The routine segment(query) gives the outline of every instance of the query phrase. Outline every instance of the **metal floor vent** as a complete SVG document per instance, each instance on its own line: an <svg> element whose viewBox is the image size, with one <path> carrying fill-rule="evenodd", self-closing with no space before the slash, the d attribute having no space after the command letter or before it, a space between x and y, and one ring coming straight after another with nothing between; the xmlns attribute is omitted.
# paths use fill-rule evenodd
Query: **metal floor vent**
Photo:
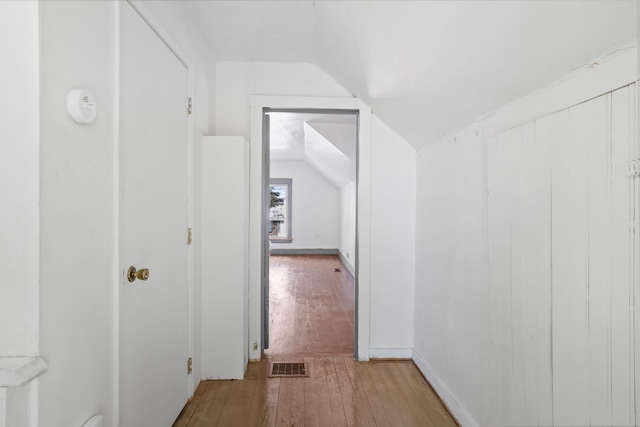
<svg viewBox="0 0 640 427"><path fill-rule="evenodd" d="M296 362L292 363L286 362L271 362L269 369L269 377L285 377L289 378L294 377L308 377L309 373L308 364L305 362Z"/></svg>

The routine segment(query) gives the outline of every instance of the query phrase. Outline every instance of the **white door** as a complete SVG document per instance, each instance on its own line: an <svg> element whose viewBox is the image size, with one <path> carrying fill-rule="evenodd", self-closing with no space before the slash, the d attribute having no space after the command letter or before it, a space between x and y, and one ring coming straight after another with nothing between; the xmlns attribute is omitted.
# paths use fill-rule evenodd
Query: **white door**
<svg viewBox="0 0 640 427"><path fill-rule="evenodd" d="M148 427L171 426L188 399L188 286L187 241L188 216L187 183L188 119L187 115L188 71L182 63L128 3L123 2L121 10L121 124L123 181L121 245L125 276L122 284L120 403L122 427ZM149 270L148 280L128 281L125 274L129 266Z"/></svg>

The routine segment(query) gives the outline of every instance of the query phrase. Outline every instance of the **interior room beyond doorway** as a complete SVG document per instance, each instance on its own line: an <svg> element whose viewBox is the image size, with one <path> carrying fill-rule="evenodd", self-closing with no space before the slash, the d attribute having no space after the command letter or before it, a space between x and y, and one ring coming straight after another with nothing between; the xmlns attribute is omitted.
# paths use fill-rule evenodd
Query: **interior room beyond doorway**
<svg viewBox="0 0 640 427"><path fill-rule="evenodd" d="M354 354L354 279L337 255L270 255L270 316L271 346L265 352L268 356L287 355Z"/></svg>
<svg viewBox="0 0 640 427"><path fill-rule="evenodd" d="M266 215L269 246L267 285L264 293L269 296L265 302L268 344L265 348L266 355L293 354L355 354L356 287L356 244L358 113L352 110L272 110L264 113L268 131L263 136L268 147L267 198L269 205Z"/></svg>

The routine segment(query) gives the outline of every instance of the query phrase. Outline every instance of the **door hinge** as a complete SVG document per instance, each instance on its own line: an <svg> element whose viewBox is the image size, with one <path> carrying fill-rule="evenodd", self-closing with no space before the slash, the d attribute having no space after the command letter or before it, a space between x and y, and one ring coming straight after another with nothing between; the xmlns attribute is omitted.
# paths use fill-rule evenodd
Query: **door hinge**
<svg viewBox="0 0 640 427"><path fill-rule="evenodd" d="M190 96L188 99L188 106L187 111L188 115L191 115L192 113L192 99Z"/></svg>
<svg viewBox="0 0 640 427"><path fill-rule="evenodd" d="M187 362L187 370L188 374L191 374L192 372L192 358L190 357Z"/></svg>
<svg viewBox="0 0 640 427"><path fill-rule="evenodd" d="M192 244L192 230L189 226L188 231L188 233L187 244L190 245Z"/></svg>

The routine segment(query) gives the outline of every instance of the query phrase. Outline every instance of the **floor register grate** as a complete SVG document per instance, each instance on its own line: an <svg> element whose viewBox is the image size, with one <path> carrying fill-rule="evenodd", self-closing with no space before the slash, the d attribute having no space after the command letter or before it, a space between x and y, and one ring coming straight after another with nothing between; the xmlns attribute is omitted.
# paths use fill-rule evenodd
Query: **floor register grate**
<svg viewBox="0 0 640 427"><path fill-rule="evenodd" d="M296 377L308 377L309 373L308 364L305 362L271 362L269 370L269 377L279 377L277 378L285 377L289 378Z"/></svg>

